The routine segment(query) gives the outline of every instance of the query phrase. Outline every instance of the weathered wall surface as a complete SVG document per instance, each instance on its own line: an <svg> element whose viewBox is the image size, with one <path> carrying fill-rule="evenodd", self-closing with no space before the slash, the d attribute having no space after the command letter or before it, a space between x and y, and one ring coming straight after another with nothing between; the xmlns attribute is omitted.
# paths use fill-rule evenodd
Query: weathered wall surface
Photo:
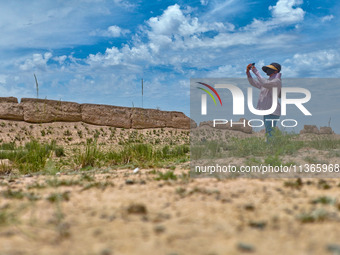
<svg viewBox="0 0 340 255"><path fill-rule="evenodd" d="M0 97L0 119L17 120L21 120L32 123L44 123L61 121L68 122L77 122L81 121L90 124L116 127L123 128L134 128L138 129L149 128L162 128L167 127L189 129L192 122L189 117L180 112L168 111L162 111L153 109L149 109L122 107L108 105L90 104L80 104L73 102L68 102L53 100L26 98L22 98L19 104L17 98L11 97Z"/></svg>
<svg viewBox="0 0 340 255"><path fill-rule="evenodd" d="M123 128L131 128L131 109L129 108L120 107L107 105L89 104L81 104L81 120L86 123L91 124L109 126Z"/></svg>
<svg viewBox="0 0 340 255"><path fill-rule="evenodd" d="M0 97L0 119L15 120L24 120L23 108L22 105L18 104L18 102L17 98L13 97Z"/></svg>
<svg viewBox="0 0 340 255"><path fill-rule="evenodd" d="M304 130L303 128L300 132L300 134L304 134L308 133L313 134L333 134L334 132L331 127L320 127L320 129L315 125L304 125Z"/></svg>
<svg viewBox="0 0 340 255"><path fill-rule="evenodd" d="M22 105L23 109L23 115L24 121L28 122L37 123L42 123L59 121L72 122L77 122L82 120L81 105L77 103L71 102L66 102L54 100L37 99L29 98L22 98L20 105Z"/></svg>

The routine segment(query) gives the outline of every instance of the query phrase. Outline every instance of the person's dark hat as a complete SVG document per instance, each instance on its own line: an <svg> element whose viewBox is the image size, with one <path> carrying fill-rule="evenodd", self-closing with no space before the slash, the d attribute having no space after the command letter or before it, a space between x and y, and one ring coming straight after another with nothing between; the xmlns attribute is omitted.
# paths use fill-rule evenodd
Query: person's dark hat
<svg viewBox="0 0 340 255"><path fill-rule="evenodd" d="M264 66L263 65L262 70L266 73L268 73L268 71L273 72L273 71L277 71L280 72L281 70L281 65L277 63L271 63L270 65Z"/></svg>

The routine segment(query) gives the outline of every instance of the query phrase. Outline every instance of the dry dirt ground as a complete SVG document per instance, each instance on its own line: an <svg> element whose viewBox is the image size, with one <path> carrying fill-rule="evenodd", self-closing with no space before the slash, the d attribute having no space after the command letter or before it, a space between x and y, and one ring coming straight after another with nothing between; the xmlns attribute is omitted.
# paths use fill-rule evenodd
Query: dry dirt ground
<svg viewBox="0 0 340 255"><path fill-rule="evenodd" d="M39 124L20 121L0 120L0 143L14 142L18 145L23 145L33 138L37 139L42 142L48 142L55 139L59 145L78 145L82 143L86 143L86 139L96 139L98 144L122 144L130 142L141 142L153 144L176 144L189 143L189 131L184 129L165 128L151 129L139 129L137 130L93 125L80 122L63 122L43 123Z"/></svg>
<svg viewBox="0 0 340 255"><path fill-rule="evenodd" d="M0 255L41 254L97 254L101 255L118 254L138 254L173 255L196 254L209 255L240 254L324 254L332 255L340 254L340 179L221 179L209 178L195 179L189 178L189 161L177 165L173 176L168 180L159 180L160 172L167 173L170 169L141 169L135 174L132 169L101 168L88 171L68 171L55 175L12 175L0 176ZM119 144L135 139L154 144L170 143L175 144L187 143L188 132L184 130L163 129L138 131L101 127L79 123L30 124L12 121L0 121L0 142L16 141L17 144L25 144L32 136L46 142L54 138L67 149L85 142L89 138L96 138L100 144ZM303 148L299 153L299 157L324 159L329 163L337 160L337 153L330 155L311 148ZM238 134L245 138L250 135Z"/></svg>
<svg viewBox="0 0 340 255"><path fill-rule="evenodd" d="M155 180L158 171L143 169L136 173L129 169L115 170L105 169L84 174L78 173L53 176L24 176L16 178L3 177L1 181L0 220L0 254L170 254L241 254L245 253L264 254L340 254L340 181L336 179L321 180L313 179L299 181L294 179L285 180L233 179L226 180L208 179L189 179L185 174L189 170L175 169L178 180Z"/></svg>

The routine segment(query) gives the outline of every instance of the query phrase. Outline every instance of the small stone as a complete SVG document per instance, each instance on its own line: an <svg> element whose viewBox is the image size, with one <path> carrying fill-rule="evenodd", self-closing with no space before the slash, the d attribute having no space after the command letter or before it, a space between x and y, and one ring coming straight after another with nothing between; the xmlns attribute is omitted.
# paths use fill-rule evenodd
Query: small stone
<svg viewBox="0 0 340 255"><path fill-rule="evenodd" d="M10 230L0 233L0 236L10 237L15 236L16 233L12 230Z"/></svg>
<svg viewBox="0 0 340 255"><path fill-rule="evenodd" d="M133 185L135 183L134 180L128 179L125 181L126 186L127 185Z"/></svg>
<svg viewBox="0 0 340 255"><path fill-rule="evenodd" d="M265 223L267 222L261 221L255 222L253 221L249 223L249 226L253 228L256 228L261 230L265 228L267 224Z"/></svg>
<svg viewBox="0 0 340 255"><path fill-rule="evenodd" d="M221 199L221 202L224 203L231 203L232 201L233 200L228 198L225 198Z"/></svg>
<svg viewBox="0 0 340 255"><path fill-rule="evenodd" d="M145 205L141 204L134 204L130 205L127 209L127 212L130 214L145 214L147 213L147 209L146 209Z"/></svg>
<svg viewBox="0 0 340 255"><path fill-rule="evenodd" d="M158 225L154 227L154 230L156 234L159 234L165 232L165 227L161 225Z"/></svg>
<svg viewBox="0 0 340 255"><path fill-rule="evenodd" d="M239 251L246 252L254 252L255 250L254 246L253 245L241 242L237 244L237 248Z"/></svg>
<svg viewBox="0 0 340 255"><path fill-rule="evenodd" d="M246 204L244 207L245 210L250 211L254 211L255 210L255 206L251 204Z"/></svg>
<svg viewBox="0 0 340 255"><path fill-rule="evenodd" d="M107 249L103 249L100 253L100 255L109 255L113 254L111 250L112 249L105 248Z"/></svg>
<svg viewBox="0 0 340 255"><path fill-rule="evenodd" d="M108 219L110 222L116 219L116 216L115 215L111 215Z"/></svg>

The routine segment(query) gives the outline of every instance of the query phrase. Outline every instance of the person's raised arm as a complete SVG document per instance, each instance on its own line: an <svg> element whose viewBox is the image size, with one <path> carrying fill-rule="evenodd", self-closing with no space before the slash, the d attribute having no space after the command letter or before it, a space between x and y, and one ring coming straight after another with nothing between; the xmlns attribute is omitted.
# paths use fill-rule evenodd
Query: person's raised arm
<svg viewBox="0 0 340 255"><path fill-rule="evenodd" d="M253 64L249 64L247 67L247 68L246 72L249 83L253 86L260 89L261 87L260 83L256 80L253 79L250 73L250 69L254 69L256 67L251 65Z"/></svg>
<svg viewBox="0 0 340 255"><path fill-rule="evenodd" d="M262 77L258 70L254 67L252 70L253 72L256 76L257 77L259 86L267 88L271 88L275 87L280 88L281 86L281 80L279 78L275 78L271 80L268 80Z"/></svg>

